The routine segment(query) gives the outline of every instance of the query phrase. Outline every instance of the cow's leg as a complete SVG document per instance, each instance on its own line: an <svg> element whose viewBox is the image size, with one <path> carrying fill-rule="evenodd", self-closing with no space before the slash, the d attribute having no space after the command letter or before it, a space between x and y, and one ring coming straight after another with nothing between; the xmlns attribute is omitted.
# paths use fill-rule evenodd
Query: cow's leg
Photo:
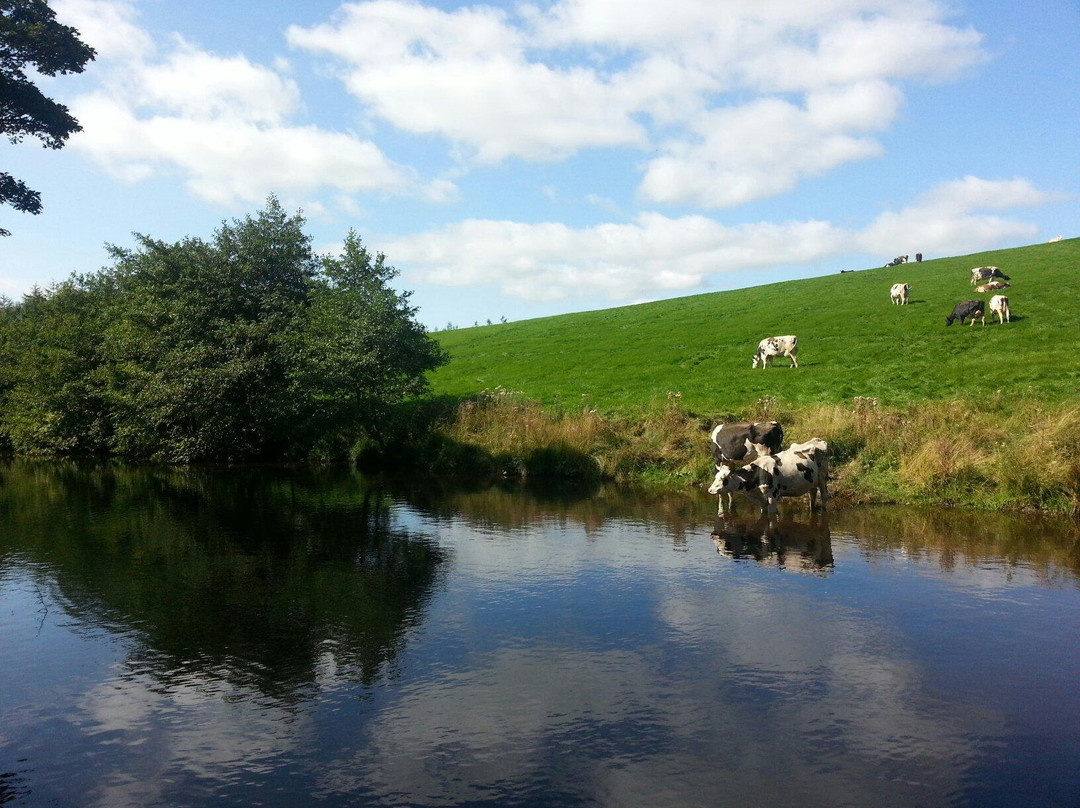
<svg viewBox="0 0 1080 808"><path fill-rule="evenodd" d="M827 487L827 471L822 469L818 484L821 503L821 511L827 511L828 490Z"/></svg>
<svg viewBox="0 0 1080 808"><path fill-rule="evenodd" d="M816 497L817 493L816 489L812 488L808 491L809 499L810 511L813 512L816 506Z"/></svg>
<svg viewBox="0 0 1080 808"><path fill-rule="evenodd" d="M786 355L791 359L793 368L797 368L798 366L797 360L795 354L791 352L786 352Z"/></svg>

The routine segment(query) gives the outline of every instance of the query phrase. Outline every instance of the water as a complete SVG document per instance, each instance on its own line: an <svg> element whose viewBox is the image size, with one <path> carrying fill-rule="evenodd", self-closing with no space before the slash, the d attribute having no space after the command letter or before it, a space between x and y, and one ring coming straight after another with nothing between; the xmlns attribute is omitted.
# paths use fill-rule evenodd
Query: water
<svg viewBox="0 0 1080 808"><path fill-rule="evenodd" d="M875 508L833 512L827 522L794 508L775 531L752 519L745 502L736 518L717 523L713 497L651 497L615 488L558 493L438 490L433 482L373 483L345 469L184 471L78 464L13 462L0 466L0 805L227 805L1072 806L1080 804L1080 548L1074 523L932 509Z"/></svg>

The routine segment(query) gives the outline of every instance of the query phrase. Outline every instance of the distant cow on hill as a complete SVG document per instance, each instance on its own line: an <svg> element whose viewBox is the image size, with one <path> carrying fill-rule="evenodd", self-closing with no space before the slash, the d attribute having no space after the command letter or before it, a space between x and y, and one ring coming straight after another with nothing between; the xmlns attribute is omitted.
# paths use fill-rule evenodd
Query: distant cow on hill
<svg viewBox="0 0 1080 808"><path fill-rule="evenodd" d="M992 319L995 314L999 317L999 324L1006 322L1011 322L1011 315L1008 296L1003 295L995 295L990 299L989 306Z"/></svg>
<svg viewBox="0 0 1080 808"><path fill-rule="evenodd" d="M798 368L797 356L798 337L793 335L771 337L761 340L752 361L752 368L757 368L759 363L763 369L769 364L774 356L786 356L791 359L793 368Z"/></svg>
<svg viewBox="0 0 1080 808"><path fill-rule="evenodd" d="M910 289L910 285L906 283L892 284L890 295L892 303L896 305L906 305L908 302Z"/></svg>
<svg viewBox="0 0 1080 808"><path fill-rule="evenodd" d="M902 255L895 258L884 266L886 267L897 266L908 262L908 255Z"/></svg>
<svg viewBox="0 0 1080 808"><path fill-rule="evenodd" d="M1004 275L998 267L994 266L984 266L971 269L971 277L970 284L974 286L984 281L989 281L996 278L1007 281L1012 279L1008 276Z"/></svg>
<svg viewBox="0 0 1080 808"><path fill-rule="evenodd" d="M976 301L964 301L959 303L955 306L953 311L946 319L946 326L950 326L955 320L959 319L962 325L966 319L971 319L969 325L973 325L976 319L981 319L985 327L985 303L981 300Z"/></svg>

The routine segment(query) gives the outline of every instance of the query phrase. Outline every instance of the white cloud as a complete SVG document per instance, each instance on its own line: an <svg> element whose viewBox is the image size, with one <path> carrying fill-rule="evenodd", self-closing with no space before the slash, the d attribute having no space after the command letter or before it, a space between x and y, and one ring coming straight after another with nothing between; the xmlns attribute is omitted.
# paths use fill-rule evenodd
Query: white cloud
<svg viewBox="0 0 1080 808"><path fill-rule="evenodd" d="M979 32L947 24L943 6L934 0L834 0L816 4L787 0L732 0L720 6L706 0L675 0L663 3L626 0L614 14L609 0L562 0L545 7L525 6L513 14L483 5L445 11L408 0L376 0L344 4L329 22L309 27L291 26L286 36L293 47L333 57L339 63L344 84L369 114L407 132L443 136L472 161L491 165L511 157L555 161L587 149L619 147L646 149L663 140L663 155L647 163L640 193L655 202L726 206L787 192L801 180L883 152L881 144L865 133L887 129L903 101L900 81L948 79L983 59Z"/></svg>
<svg viewBox="0 0 1080 808"><path fill-rule="evenodd" d="M894 119L901 100L900 92L889 85L874 82L809 95L805 108L777 98L762 98L742 106L719 110L699 118L691 127L699 139L696 143L677 141L667 144L664 155L649 161L639 191L645 199L663 203L694 203L710 207L732 206L789 191L803 178L820 175L846 162L878 156L883 150L880 143L862 133L883 129Z"/></svg>
<svg viewBox="0 0 1080 808"><path fill-rule="evenodd" d="M1022 221L978 212L1044 204L1056 198L1021 180L998 182L969 177L939 185L901 211L883 213L859 230L845 229L824 221L764 222L727 226L705 216L668 217L655 212L639 215L633 222L576 228L559 223L528 224L510 221L472 220L394 240L380 246L398 266L411 270L418 279L440 286L498 286L507 295L534 302L600 296L618 302L701 287L722 274L766 267L809 264L841 256L867 253L892 256L901 246L914 243L927 253L954 253L989 248L1036 237L1039 228Z"/></svg>
<svg viewBox="0 0 1080 808"><path fill-rule="evenodd" d="M161 48L137 24L133 5L125 0L63 0L60 7L66 21L86 27L87 41L105 52L107 69L100 90L76 98L69 104L84 130L71 138L71 148L85 154L115 178L132 183L167 174L181 176L190 192L202 199L227 206L262 201L270 193L301 197L329 189L348 195L367 191L407 194L442 203L453 198L457 187L443 179L423 185L411 170L392 162L373 141L348 132L336 132L292 122L301 107L300 92L287 61L277 59L273 68L255 63L242 54L222 56L201 50L178 35Z"/></svg>
<svg viewBox="0 0 1080 808"><path fill-rule="evenodd" d="M79 31L81 39L97 51L96 62L139 60L148 57L156 50L152 38L136 24L137 13L134 4L125 0L54 0L52 6L60 22L74 27Z"/></svg>
<svg viewBox="0 0 1080 808"><path fill-rule="evenodd" d="M603 79L596 71L583 67L561 68L525 59L525 33L511 25L502 11L486 7L464 8L450 13L409 2L379 1L344 5L333 22L308 28L289 27L287 35L292 46L334 55L346 63L345 86L377 116L406 132L441 135L472 148L479 163L494 163L514 155L541 160L562 158L584 147L644 145L644 129L630 117L633 109L619 89Z"/></svg>
<svg viewBox="0 0 1080 808"><path fill-rule="evenodd" d="M143 65L133 76L136 94L135 101L141 106L187 118L206 119L231 118L252 123L279 124L299 107L300 95L296 82L281 77L277 71L252 63L245 56L220 57L200 50L178 37L176 49L159 63Z"/></svg>
<svg viewBox="0 0 1080 808"><path fill-rule="evenodd" d="M83 151L121 181L136 182L164 172L179 171L191 193L205 200L225 205L260 201L272 192L309 193L329 187L346 193L380 190L406 191L411 183L407 174L389 162L374 144L343 133L330 132L313 127L285 126L264 127L243 119L187 117L163 115L137 116L133 109L102 95L84 96L72 105L74 113L82 123L85 131L72 138L72 147Z"/></svg>

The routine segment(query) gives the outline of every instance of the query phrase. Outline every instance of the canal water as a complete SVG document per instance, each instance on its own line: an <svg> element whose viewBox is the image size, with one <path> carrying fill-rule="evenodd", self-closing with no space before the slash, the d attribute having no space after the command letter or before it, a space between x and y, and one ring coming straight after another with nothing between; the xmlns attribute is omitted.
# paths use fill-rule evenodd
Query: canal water
<svg viewBox="0 0 1080 808"><path fill-rule="evenodd" d="M422 806L1075 806L1080 804L1080 542L1075 522L986 513L890 507L835 510L825 519L793 506L773 528L757 520L748 502L721 522L709 496L656 496L613 487L559 491L443 488L433 481L381 482L346 469L192 470L12 461L0 465L0 804L23 806L379 805Z"/></svg>

